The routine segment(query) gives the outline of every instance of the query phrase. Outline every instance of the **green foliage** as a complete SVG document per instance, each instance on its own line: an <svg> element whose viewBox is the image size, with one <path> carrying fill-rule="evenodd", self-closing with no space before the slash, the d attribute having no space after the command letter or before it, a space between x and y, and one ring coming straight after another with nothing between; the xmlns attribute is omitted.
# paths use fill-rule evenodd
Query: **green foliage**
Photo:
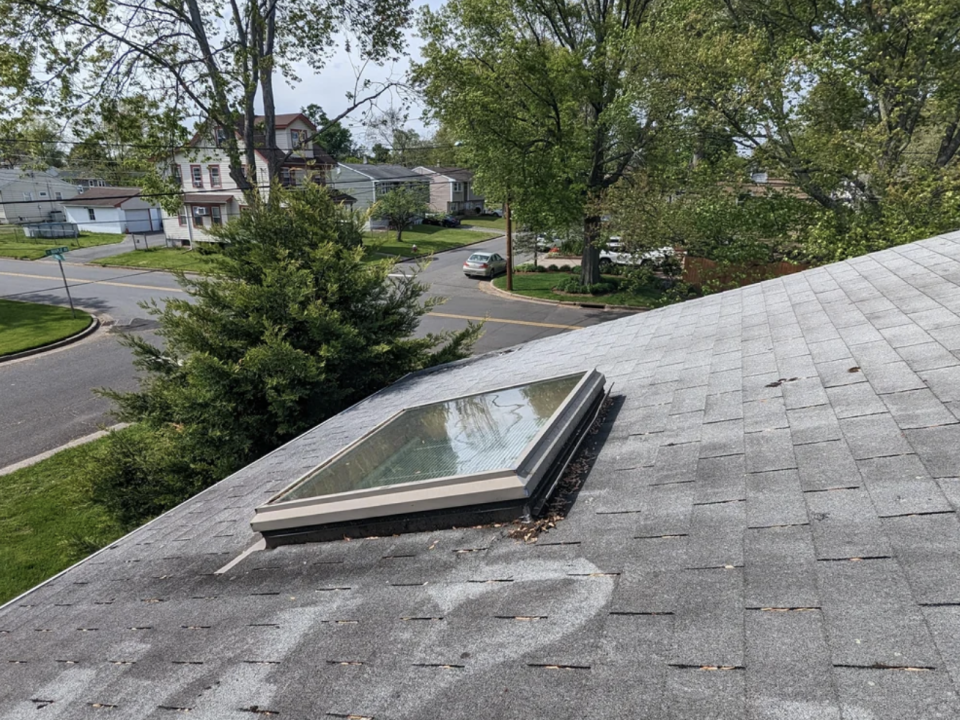
<svg viewBox="0 0 960 720"><path fill-rule="evenodd" d="M653 205L685 188L681 178L699 159L712 169L717 186L733 189L744 185L750 169L761 169L793 190L771 192L740 206L697 184L695 200L682 203L681 213L655 208L661 237L678 232L699 242L698 253L729 263L787 254L815 262L831 261L932 235L958 226L956 153L960 147L960 47L952 40L960 31L959 0L881 0L875 3L849 3L838 0L743 0L723 5L710 0L679 0L658 5L647 41L669 71L652 80L660 92L683 99L686 132L695 129L736 143L744 157L739 164L730 152L695 154L689 140L674 138L658 158L673 169L651 166L646 181Z"/></svg>
<svg viewBox="0 0 960 720"><path fill-rule="evenodd" d="M301 110L314 124L320 131L314 141L322 147L333 157L339 161L347 161L348 157L358 154L358 150L354 147L352 134L349 128L344 127L341 122L331 122L321 106L312 102Z"/></svg>
<svg viewBox="0 0 960 720"><path fill-rule="evenodd" d="M224 246L215 275L178 279L189 297L144 306L158 320L165 347L155 347L137 335L124 337L144 375L139 392L102 391L116 403L117 417L138 424L138 433L113 442L93 484L98 498L127 525L139 522L186 498L411 371L466 356L480 329L475 325L462 332L413 338L420 317L439 301L419 302L425 287L414 278L388 278L392 263L363 263L363 248L341 244L334 207L322 188L310 185L292 191L274 190L269 203L257 203L237 219L215 231Z"/></svg>
<svg viewBox="0 0 960 720"><path fill-rule="evenodd" d="M439 12L424 11L419 30L427 41L422 51L424 61L414 67L414 81L422 88L429 116L449 128L464 143L463 158L476 172L477 186L491 201L509 201L515 209L518 224L534 229L582 223L584 236L582 274L585 281L599 281L597 240L600 222L598 204L603 195L641 155L656 126L656 111L631 71L641 66L642 45L638 41L648 3L607 3L599 5L583 0L561 3L488 0L451 0Z"/></svg>
<svg viewBox="0 0 960 720"><path fill-rule="evenodd" d="M414 220L425 215L429 212L427 197L428 190L425 185L417 186L400 185L379 197L373 209L373 216L378 218L387 220L391 229L395 230L397 234L397 241L401 241L403 230L410 226Z"/></svg>

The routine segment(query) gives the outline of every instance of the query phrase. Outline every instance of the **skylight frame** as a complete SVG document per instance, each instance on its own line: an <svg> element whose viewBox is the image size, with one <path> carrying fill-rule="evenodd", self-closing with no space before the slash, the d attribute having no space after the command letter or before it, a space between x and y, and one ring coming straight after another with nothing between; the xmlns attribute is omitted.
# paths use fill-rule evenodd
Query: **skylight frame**
<svg viewBox="0 0 960 720"><path fill-rule="evenodd" d="M257 508L251 524L253 530L266 534L347 522L360 522L434 510L439 511L461 507L505 502L523 504L529 502L549 469L603 389L604 377L594 369L524 381L408 406L394 413L349 444L300 476ZM283 501L279 500L321 471L333 464L404 414L422 408L524 387L543 382L575 377L581 378L515 459L514 466L466 474L452 475Z"/></svg>

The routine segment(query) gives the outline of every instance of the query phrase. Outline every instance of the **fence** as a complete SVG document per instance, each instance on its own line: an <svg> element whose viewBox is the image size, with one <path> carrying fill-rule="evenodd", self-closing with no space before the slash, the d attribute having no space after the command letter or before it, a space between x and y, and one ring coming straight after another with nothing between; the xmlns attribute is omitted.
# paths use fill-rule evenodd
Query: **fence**
<svg viewBox="0 0 960 720"><path fill-rule="evenodd" d="M740 265L720 264L705 258L687 256L684 260L682 278L684 282L697 286L710 285L712 289L731 289L798 272L808 269L811 266L784 261L755 265Z"/></svg>
<svg viewBox="0 0 960 720"><path fill-rule="evenodd" d="M32 238L75 238L79 236L77 225L70 223L37 223L23 225L22 228L26 236Z"/></svg>

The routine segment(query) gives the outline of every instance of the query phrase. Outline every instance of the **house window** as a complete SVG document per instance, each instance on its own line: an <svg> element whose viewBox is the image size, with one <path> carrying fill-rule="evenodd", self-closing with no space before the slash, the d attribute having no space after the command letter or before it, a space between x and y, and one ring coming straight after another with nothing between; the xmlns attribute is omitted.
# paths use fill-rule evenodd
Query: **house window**
<svg viewBox="0 0 960 720"><path fill-rule="evenodd" d="M213 225L222 225L221 210L219 206L211 206L210 211L211 221Z"/></svg>
<svg viewBox="0 0 960 720"><path fill-rule="evenodd" d="M178 212L178 224L181 226L186 226L187 222L187 218L186 209L184 206L181 206Z"/></svg>
<svg viewBox="0 0 960 720"><path fill-rule="evenodd" d="M215 130L215 138L217 147L221 147L226 139L226 134L225 130L221 127L217 127Z"/></svg>
<svg viewBox="0 0 960 720"><path fill-rule="evenodd" d="M42 191L38 195L42 198L47 197L47 193Z"/></svg>
<svg viewBox="0 0 960 720"><path fill-rule="evenodd" d="M280 168L280 176L281 184L288 187L291 183L291 171L287 168Z"/></svg>
<svg viewBox="0 0 960 720"><path fill-rule="evenodd" d="M32 192L25 192L27 193L23 193L23 200L29 202L33 200L33 197Z"/></svg>
<svg viewBox="0 0 960 720"><path fill-rule="evenodd" d="M88 208L88 218L91 222L96 220L95 210L92 208Z"/></svg>
<svg viewBox="0 0 960 720"><path fill-rule="evenodd" d="M219 165L212 165L208 167L209 172L210 182L211 187L216 188L221 187L221 181L220 170Z"/></svg>
<svg viewBox="0 0 960 720"><path fill-rule="evenodd" d="M55 195L55 199L58 200L62 200L62 192L56 192Z"/></svg>
<svg viewBox="0 0 960 720"><path fill-rule="evenodd" d="M193 185L196 188L203 188L203 182L202 167L198 165L191 165L191 170Z"/></svg>
<svg viewBox="0 0 960 720"><path fill-rule="evenodd" d="M462 190L462 183L456 181L453 185L453 191L457 193L461 192Z"/></svg>
<svg viewBox="0 0 960 720"><path fill-rule="evenodd" d="M175 183L178 187L182 186L182 178L179 164L172 164L171 167L171 171L172 177Z"/></svg>
<svg viewBox="0 0 960 720"><path fill-rule="evenodd" d="M308 134L306 130L298 129L293 129L291 132L291 142L294 149L300 148L306 145Z"/></svg>
<svg viewBox="0 0 960 720"><path fill-rule="evenodd" d="M202 206L193 206L192 218L193 222L193 226L196 228L203 228L204 225L203 220L203 216L207 214L206 208Z"/></svg>

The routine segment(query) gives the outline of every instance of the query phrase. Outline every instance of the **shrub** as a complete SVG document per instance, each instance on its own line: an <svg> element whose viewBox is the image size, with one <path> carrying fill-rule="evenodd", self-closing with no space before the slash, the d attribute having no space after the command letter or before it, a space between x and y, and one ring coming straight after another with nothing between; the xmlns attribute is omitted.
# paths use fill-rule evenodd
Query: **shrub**
<svg viewBox="0 0 960 720"><path fill-rule="evenodd" d="M557 264L550 264L546 269L551 272L555 272L559 271L559 268Z"/></svg>
<svg viewBox="0 0 960 720"><path fill-rule="evenodd" d="M525 263L518 265L514 267L514 271L520 273L532 272L536 272L537 269L532 262L530 263Z"/></svg>

